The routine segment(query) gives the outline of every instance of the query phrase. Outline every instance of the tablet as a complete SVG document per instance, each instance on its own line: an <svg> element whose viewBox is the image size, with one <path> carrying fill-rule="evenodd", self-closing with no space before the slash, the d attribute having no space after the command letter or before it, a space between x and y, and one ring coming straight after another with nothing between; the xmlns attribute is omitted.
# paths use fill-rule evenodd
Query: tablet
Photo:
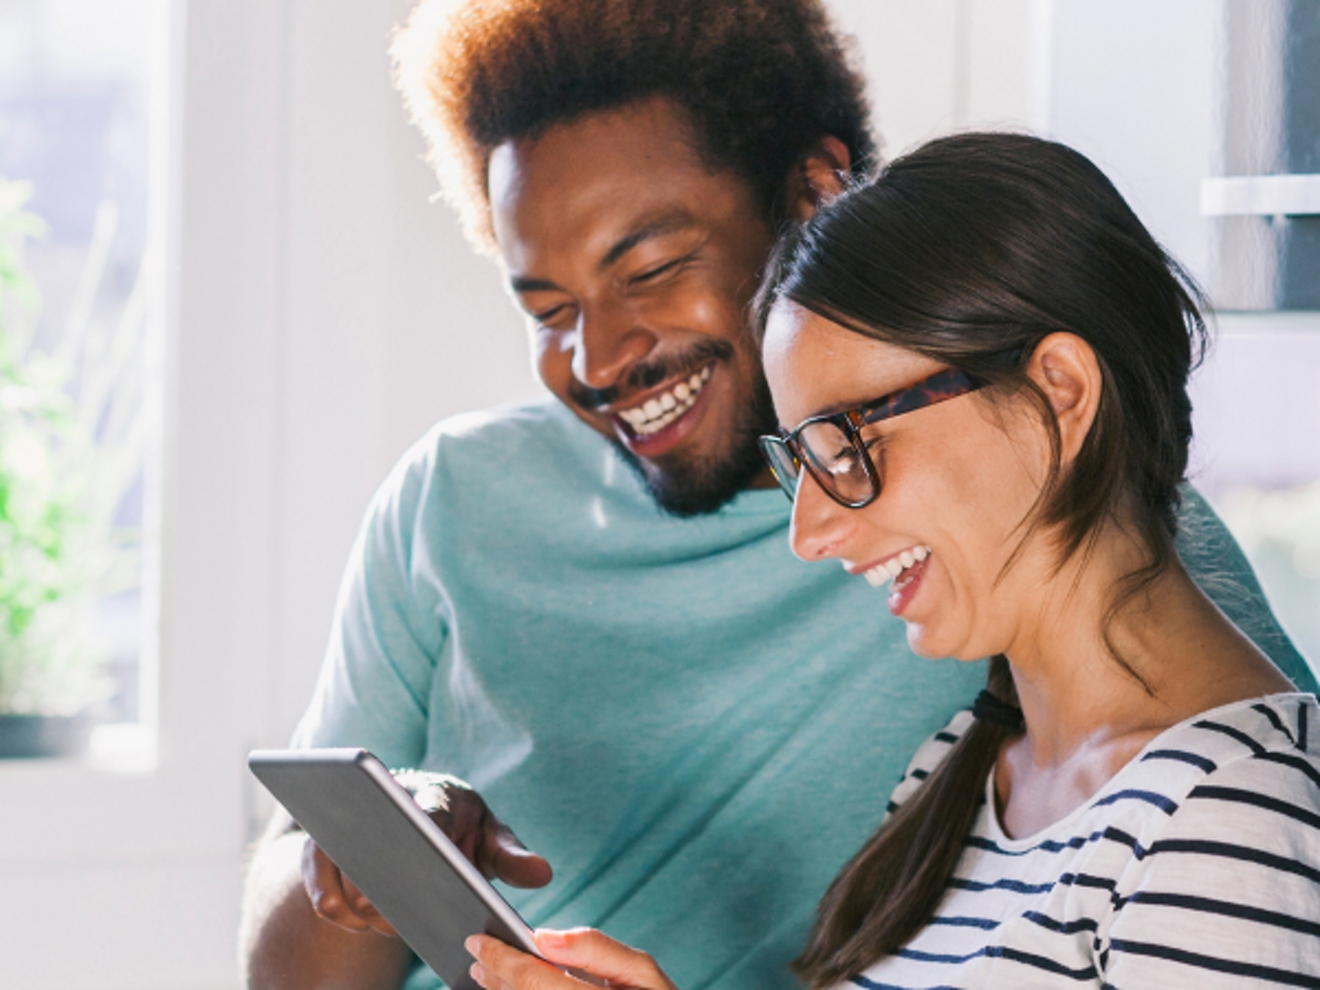
<svg viewBox="0 0 1320 990"><path fill-rule="evenodd" d="M472 934L487 933L538 957L530 928L375 757L364 749L253 750L248 760L251 771L395 929L403 940L453 990L480 990L467 973L473 960L462 944Z"/></svg>

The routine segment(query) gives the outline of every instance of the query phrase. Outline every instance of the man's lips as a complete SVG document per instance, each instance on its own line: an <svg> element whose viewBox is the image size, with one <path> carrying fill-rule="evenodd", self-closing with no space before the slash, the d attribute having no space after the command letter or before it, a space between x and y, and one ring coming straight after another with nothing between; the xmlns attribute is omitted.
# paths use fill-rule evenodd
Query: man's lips
<svg viewBox="0 0 1320 990"><path fill-rule="evenodd" d="M605 409L600 412L608 416L620 441L637 457L650 460L662 457L687 442L697 429L713 392L709 386L716 368L712 363L683 378L672 378L667 384L647 393L644 398L633 396L613 410Z"/></svg>
<svg viewBox="0 0 1320 990"><path fill-rule="evenodd" d="M617 404L621 407L611 411L602 410L621 424L626 435L643 441L669 427L692 409L714 370L713 362L684 377L675 379L641 397L628 397L627 405Z"/></svg>

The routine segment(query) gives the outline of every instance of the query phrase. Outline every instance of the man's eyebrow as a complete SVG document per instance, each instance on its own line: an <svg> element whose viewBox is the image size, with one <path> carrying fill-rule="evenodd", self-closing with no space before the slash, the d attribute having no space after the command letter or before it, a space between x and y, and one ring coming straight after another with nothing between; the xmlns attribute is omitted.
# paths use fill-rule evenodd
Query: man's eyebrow
<svg viewBox="0 0 1320 990"><path fill-rule="evenodd" d="M559 291L561 287L551 281L524 276L515 276L510 279L511 289L516 293L544 291Z"/></svg>
<svg viewBox="0 0 1320 990"><path fill-rule="evenodd" d="M611 246L597 265L597 270L603 272L616 263L631 250L644 241L694 226L697 222L688 211L676 210L645 222L626 234ZM552 281L528 276L515 276L510 279L511 287L515 293L546 291L562 291L561 287Z"/></svg>
<svg viewBox="0 0 1320 990"><path fill-rule="evenodd" d="M659 217L648 221L635 228L614 244L602 258L597 267L599 271L604 271L613 265L637 245L647 240L693 226L696 221L686 210L676 210Z"/></svg>

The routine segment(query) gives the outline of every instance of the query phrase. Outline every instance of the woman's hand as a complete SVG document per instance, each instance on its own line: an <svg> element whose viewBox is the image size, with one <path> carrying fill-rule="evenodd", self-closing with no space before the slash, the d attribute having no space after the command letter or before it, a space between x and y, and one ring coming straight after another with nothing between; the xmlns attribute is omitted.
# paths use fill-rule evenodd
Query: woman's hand
<svg viewBox="0 0 1320 990"><path fill-rule="evenodd" d="M533 933L538 950L550 963L522 952L488 936L473 936L464 944L477 960L471 968L472 978L487 990L580 990L591 985L582 979L564 972L560 966L583 971L608 983L612 987L634 990L677 990L649 955L626 946L593 929L578 928L561 931L540 929Z"/></svg>

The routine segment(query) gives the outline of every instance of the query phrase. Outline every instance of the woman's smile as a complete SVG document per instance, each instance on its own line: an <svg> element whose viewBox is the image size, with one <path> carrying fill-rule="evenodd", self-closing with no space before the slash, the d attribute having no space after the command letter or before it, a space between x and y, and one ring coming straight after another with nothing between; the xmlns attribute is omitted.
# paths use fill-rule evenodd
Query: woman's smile
<svg viewBox="0 0 1320 990"><path fill-rule="evenodd" d="M861 574L874 587L879 587L893 579L899 579L903 572L926 560L931 551L930 546L920 544L901 551L871 564L855 567L844 563L845 569L855 574Z"/></svg>

